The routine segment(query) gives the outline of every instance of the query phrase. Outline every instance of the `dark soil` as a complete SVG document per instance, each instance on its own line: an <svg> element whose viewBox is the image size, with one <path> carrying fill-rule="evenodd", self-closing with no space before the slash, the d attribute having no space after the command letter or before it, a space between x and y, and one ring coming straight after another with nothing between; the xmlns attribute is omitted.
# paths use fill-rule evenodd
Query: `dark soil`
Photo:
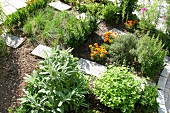
<svg viewBox="0 0 170 113"><path fill-rule="evenodd" d="M15 107L20 105L20 101L16 100L18 99L22 97L23 97L24 93L22 89L26 86L26 84L23 79L26 73L27 74L31 74L33 70L35 70L38 64L38 61L43 60L32 55L31 54L32 50L36 47L34 45L27 40L22 46L17 49L10 49L10 51L6 58L0 57L0 107L0 113L8 113L8 108L10 107L15 108ZM90 35L88 39L81 45L72 51L73 56L86 59L91 60L89 56L89 47L88 49L89 44L93 44L97 42L97 43L101 44L104 42L101 38L104 32L108 31L114 28L116 28L122 31L124 31L124 27L120 25L114 24L108 24L104 22L101 22L97 31ZM105 106L101 103L99 101L96 96L91 93L87 95L86 96L86 101L89 107L88 109L91 110L95 110L99 112L97 113L120 113L120 109L116 109L113 111L112 109Z"/></svg>

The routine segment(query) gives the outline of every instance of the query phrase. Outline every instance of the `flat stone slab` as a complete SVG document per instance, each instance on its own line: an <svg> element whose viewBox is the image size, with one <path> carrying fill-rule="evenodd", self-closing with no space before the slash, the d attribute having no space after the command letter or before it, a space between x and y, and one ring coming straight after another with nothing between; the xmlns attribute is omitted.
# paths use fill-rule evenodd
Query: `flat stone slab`
<svg viewBox="0 0 170 113"><path fill-rule="evenodd" d="M158 89L158 93L157 102L160 104L158 105L162 104L160 105L165 105L164 92L165 91L159 90Z"/></svg>
<svg viewBox="0 0 170 113"><path fill-rule="evenodd" d="M46 57L51 55L51 53L52 49L50 47L39 44L31 53L32 54L39 57L43 58L47 58Z"/></svg>
<svg viewBox="0 0 170 113"><path fill-rule="evenodd" d="M96 63L82 58L81 57L79 61L80 69L81 71L86 73L87 74L93 75L97 77L99 77L101 73L105 71L106 69L106 67L102 65Z"/></svg>
<svg viewBox="0 0 170 113"><path fill-rule="evenodd" d="M167 78L162 76L159 77L158 85L158 89L160 89L164 90L166 84Z"/></svg>
<svg viewBox="0 0 170 113"><path fill-rule="evenodd" d="M115 28L114 27L111 31L117 32L117 33L122 35L123 34L124 36L125 33Z"/></svg>
<svg viewBox="0 0 170 113"><path fill-rule="evenodd" d="M158 113L167 113L166 106L164 105L159 105L158 109Z"/></svg>
<svg viewBox="0 0 170 113"><path fill-rule="evenodd" d="M18 48L25 40L25 38L23 38L15 36L8 34L4 34L0 35L2 36L8 46L14 48Z"/></svg>
<svg viewBox="0 0 170 113"><path fill-rule="evenodd" d="M50 6L61 11L67 10L71 8L72 7L62 2L58 1L57 2L53 2L49 3Z"/></svg>
<svg viewBox="0 0 170 113"><path fill-rule="evenodd" d="M161 75L165 77L169 77L170 73L170 67L169 66L165 66L161 74Z"/></svg>

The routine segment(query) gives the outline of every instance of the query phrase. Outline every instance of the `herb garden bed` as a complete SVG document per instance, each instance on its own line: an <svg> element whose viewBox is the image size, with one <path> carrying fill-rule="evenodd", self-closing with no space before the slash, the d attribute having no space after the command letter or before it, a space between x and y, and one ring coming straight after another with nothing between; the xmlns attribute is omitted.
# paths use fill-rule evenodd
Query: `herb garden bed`
<svg viewBox="0 0 170 113"><path fill-rule="evenodd" d="M8 107L10 112L14 111L21 112L50 112L73 113L77 112L92 113L106 113L137 112L141 113L146 112L157 112L158 104L156 100L157 96L157 87L146 84L145 79L146 77L152 82L158 82L159 75L163 68L163 60L169 51L168 43L170 40L166 37L164 37L169 35L155 29L156 28L152 23L157 21L148 17L151 15L159 15L144 7L142 9L142 18L139 18L131 13L138 8L137 1L123 0L118 4L106 1L89 1L85 2L69 1L63 1L67 4L72 5L72 10L62 12L55 10L49 6L47 6L50 0L39 0L28 3L27 7L19 10L6 18L4 25L8 29L8 33L27 38L27 39L19 48L15 49L6 47L1 38L0 45L3 58L0 58L0 71L2 75L0 79L1 84L0 89L3 89L0 93L0 112L8 113ZM82 59L81 58L102 64L107 67L107 70L98 78L81 73L78 66L78 59ZM51 56L45 58L45 60L30 54L38 44L46 45L52 48L59 46L57 49L52 49ZM86 13L85 19L76 19L77 13ZM122 35L113 31L109 31L115 28L126 33L126 35ZM144 78L144 79L137 79L136 75ZM155 2L155 8L159 5L156 4L159 1ZM71 52L70 47L74 49ZM20 102L18 98L22 98ZM19 105L19 109L15 107ZM146 17L151 20L146 20Z"/></svg>

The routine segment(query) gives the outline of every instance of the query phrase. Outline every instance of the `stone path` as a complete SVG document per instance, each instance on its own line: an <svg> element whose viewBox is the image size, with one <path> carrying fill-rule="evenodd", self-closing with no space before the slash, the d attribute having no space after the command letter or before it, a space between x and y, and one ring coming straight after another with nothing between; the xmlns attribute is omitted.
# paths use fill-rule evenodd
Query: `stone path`
<svg viewBox="0 0 170 113"><path fill-rule="evenodd" d="M158 85L158 96L157 101L159 104L158 113L170 113L170 59L169 57L165 57L164 62L165 62L165 66L159 78Z"/></svg>
<svg viewBox="0 0 170 113"><path fill-rule="evenodd" d="M27 39L20 37L14 36L9 34L5 34L5 33L1 35L2 37L5 41L8 46L13 48L17 48Z"/></svg>
<svg viewBox="0 0 170 113"><path fill-rule="evenodd" d="M8 15L12 14L13 12L18 11L16 10L26 6L26 3L24 3L28 0L0 0L0 2L2 6L2 8L5 14Z"/></svg>

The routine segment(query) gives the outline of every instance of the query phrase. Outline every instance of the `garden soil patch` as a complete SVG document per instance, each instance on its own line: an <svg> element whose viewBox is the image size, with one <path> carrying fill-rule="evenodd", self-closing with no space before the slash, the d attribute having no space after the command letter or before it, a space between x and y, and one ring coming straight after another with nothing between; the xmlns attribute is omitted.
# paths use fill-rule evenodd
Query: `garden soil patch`
<svg viewBox="0 0 170 113"><path fill-rule="evenodd" d="M22 89L26 86L26 84L23 80L23 78L25 75L26 74L31 74L33 70L37 67L37 63L41 60L30 54L31 52L34 48L31 44L31 43L26 42L23 46L17 49L11 49L9 54L6 59L3 59L3 57L0 57L0 113L8 113L8 108L11 107L13 108L14 107L20 104L20 102L16 99L23 97L24 94Z"/></svg>

